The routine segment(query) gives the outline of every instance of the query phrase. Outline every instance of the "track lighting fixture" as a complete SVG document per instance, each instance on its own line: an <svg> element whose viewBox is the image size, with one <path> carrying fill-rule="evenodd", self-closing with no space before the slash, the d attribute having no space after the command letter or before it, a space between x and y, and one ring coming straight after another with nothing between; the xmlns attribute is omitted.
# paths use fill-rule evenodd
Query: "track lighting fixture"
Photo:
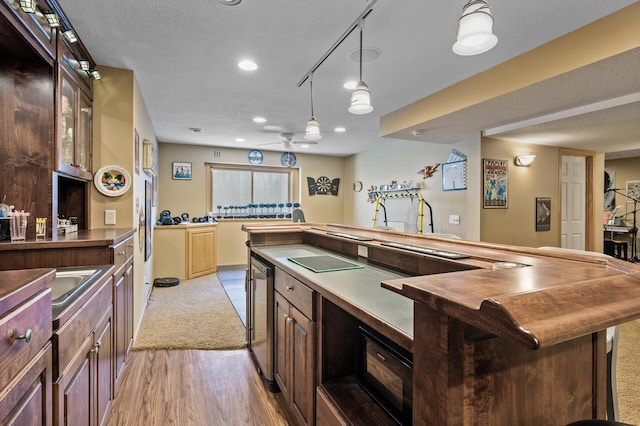
<svg viewBox="0 0 640 426"><path fill-rule="evenodd" d="M458 23L457 40L453 46L453 50L456 54L464 56L476 55L487 51L493 48L497 43L498 39L493 33L493 17L489 6L486 0L469 0L467 4L464 6L462 15Z"/></svg>
<svg viewBox="0 0 640 426"><path fill-rule="evenodd" d="M23 12L28 13L35 13L36 9L36 0L20 0L19 4Z"/></svg>
<svg viewBox="0 0 640 426"><path fill-rule="evenodd" d="M70 43L74 43L78 41L77 35L73 29L69 29L63 32L63 33L65 37Z"/></svg>
<svg viewBox="0 0 640 426"><path fill-rule="evenodd" d="M98 70L94 69L89 72L90 74L94 79L95 80L100 80L101 78L101 76Z"/></svg>
<svg viewBox="0 0 640 426"><path fill-rule="evenodd" d="M311 110L311 117L307 124L304 139L309 140L316 141L321 139L320 129L319 124L314 115L313 100L313 73L309 77L310 88Z"/></svg>
<svg viewBox="0 0 640 426"><path fill-rule="evenodd" d="M355 88L352 93L350 106L348 110L350 113L357 114L366 114L373 111L370 100L370 92L368 87L362 77L362 58L363 36L363 28L364 20L361 20L359 24L360 34L359 63L359 80Z"/></svg>
<svg viewBox="0 0 640 426"><path fill-rule="evenodd" d="M60 22L58 17L56 13L52 12L47 12L43 14L48 23L51 28L55 28L60 27Z"/></svg>

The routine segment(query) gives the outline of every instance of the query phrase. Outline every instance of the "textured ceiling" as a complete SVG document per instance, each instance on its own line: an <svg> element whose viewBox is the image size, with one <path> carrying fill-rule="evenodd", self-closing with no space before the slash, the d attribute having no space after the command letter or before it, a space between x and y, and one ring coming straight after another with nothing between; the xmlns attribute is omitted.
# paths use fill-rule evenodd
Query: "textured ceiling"
<svg viewBox="0 0 640 426"><path fill-rule="evenodd" d="M300 138L310 114L309 83L297 88L297 83L356 18L368 3L362 0L245 0L237 7L224 6L218 0L138 0L58 0L97 64L134 70L159 141L215 146L285 150L279 133L295 131L295 138ZM379 0L364 24L364 45L378 48L383 54L377 61L364 64L363 77L371 89L374 112L364 116L348 114L349 92L341 86L346 80L357 80L358 64L348 58L358 46L357 31L350 35L317 70L313 77L315 115L320 123L323 137L319 144L304 150L309 153L346 156L389 141L379 136L379 117L633 3L628 0L583 0L579 2L551 0L489 0L495 19L494 33L500 38L496 48L480 56L460 57L451 52L458 19L465 1ZM236 63L248 56L258 63L259 69L252 73L239 70ZM256 115L266 116L268 125L281 126L281 131L267 131L251 120ZM499 110L485 110L488 127L498 125ZM347 127L346 133L339 134L332 132L337 125ZM510 100L505 100L495 108L511 107ZM572 99L560 97L568 106L576 104ZM189 133L191 127L202 128L199 134ZM241 143L234 141L240 137L247 140Z"/></svg>

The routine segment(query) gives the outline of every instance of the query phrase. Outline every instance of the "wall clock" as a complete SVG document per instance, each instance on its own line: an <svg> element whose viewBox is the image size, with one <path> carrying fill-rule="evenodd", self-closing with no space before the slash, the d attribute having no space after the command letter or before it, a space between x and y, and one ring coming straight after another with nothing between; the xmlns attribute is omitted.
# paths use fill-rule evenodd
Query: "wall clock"
<svg viewBox="0 0 640 426"><path fill-rule="evenodd" d="M258 150L253 150L249 152L248 157L250 164L261 164L263 161L264 157L262 152Z"/></svg>
<svg viewBox="0 0 640 426"><path fill-rule="evenodd" d="M291 152L285 152L281 157L281 163L282 165L287 167L291 167L295 165L297 160L295 154Z"/></svg>
<svg viewBox="0 0 640 426"><path fill-rule="evenodd" d="M362 191L363 187L363 183L360 181L355 181L353 184L353 190L357 192L358 192Z"/></svg>

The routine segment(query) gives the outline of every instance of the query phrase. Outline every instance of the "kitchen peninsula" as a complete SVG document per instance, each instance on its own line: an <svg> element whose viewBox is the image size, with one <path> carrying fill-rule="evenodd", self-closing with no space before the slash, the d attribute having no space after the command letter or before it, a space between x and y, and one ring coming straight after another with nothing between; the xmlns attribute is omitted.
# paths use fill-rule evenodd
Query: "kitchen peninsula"
<svg viewBox="0 0 640 426"><path fill-rule="evenodd" d="M329 224L309 223L275 225L245 224L250 256L260 258L274 266L274 354L275 378L289 406L301 424L388 424L394 424L388 412L401 422L422 425L517 424L522 425L565 424L582 419L606 417L606 328L640 318L640 266L608 257L459 240ZM370 330L398 351L407 352L412 360L411 384L403 387L401 375L393 369L395 387L367 392L362 391L362 361L370 347L360 345L362 329ZM316 272L290 259L329 256L355 266L332 272Z"/></svg>

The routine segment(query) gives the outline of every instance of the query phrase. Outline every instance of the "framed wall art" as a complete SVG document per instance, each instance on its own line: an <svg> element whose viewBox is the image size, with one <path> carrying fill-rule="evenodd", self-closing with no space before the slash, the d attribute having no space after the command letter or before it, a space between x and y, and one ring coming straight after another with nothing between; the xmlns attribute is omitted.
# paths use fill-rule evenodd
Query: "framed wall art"
<svg viewBox="0 0 640 426"><path fill-rule="evenodd" d="M536 197L536 232L545 231L550 231L551 217L550 215L551 211L551 197Z"/></svg>
<svg viewBox="0 0 640 426"><path fill-rule="evenodd" d="M172 162L172 179L177 180L191 180L192 176L192 162Z"/></svg>
<svg viewBox="0 0 640 426"><path fill-rule="evenodd" d="M153 196L152 182L148 180L145 180L145 227L144 231L145 247L145 261L149 259L151 255L152 251L152 194ZM138 238L144 238L141 234Z"/></svg>
<svg viewBox="0 0 640 426"><path fill-rule="evenodd" d="M632 202L640 200L640 180L636 180L632 181L626 181L626 188L627 202L631 203Z"/></svg>
<svg viewBox="0 0 640 426"><path fill-rule="evenodd" d="M483 208L508 208L508 161L495 159L483 159Z"/></svg>
<svg viewBox="0 0 640 426"><path fill-rule="evenodd" d="M442 164L442 187L443 191L463 190L467 188L467 161L450 162Z"/></svg>
<svg viewBox="0 0 640 426"><path fill-rule="evenodd" d="M106 196L113 197L122 195L128 191L131 186L131 178L129 173L122 167L114 165L108 165L99 169L94 176L94 185L99 192Z"/></svg>
<svg viewBox="0 0 640 426"><path fill-rule="evenodd" d="M140 168L140 153L141 149L140 144L140 138L137 129L134 129L134 170L135 174L139 174Z"/></svg>

